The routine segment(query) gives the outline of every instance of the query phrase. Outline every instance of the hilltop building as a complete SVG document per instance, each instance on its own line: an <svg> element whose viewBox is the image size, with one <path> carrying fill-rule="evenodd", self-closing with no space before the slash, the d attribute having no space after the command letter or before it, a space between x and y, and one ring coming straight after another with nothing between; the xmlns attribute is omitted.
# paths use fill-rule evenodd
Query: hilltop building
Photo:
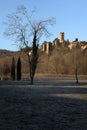
<svg viewBox="0 0 87 130"><path fill-rule="evenodd" d="M60 32L60 41L59 39L60 44L63 44L64 42L64 32Z"/></svg>
<svg viewBox="0 0 87 130"><path fill-rule="evenodd" d="M60 38L59 39L57 38L52 42L47 42L45 41L42 45L42 46L41 50L46 53L48 54L53 50L59 48L66 47L70 49L71 50L75 48L79 48L84 51L85 50L87 50L87 42L85 41L78 41L78 38L76 38L73 42L65 41L64 36L64 32L60 32Z"/></svg>
<svg viewBox="0 0 87 130"><path fill-rule="evenodd" d="M71 42L68 46L68 48L71 50L77 48L81 49L83 51L87 50L87 42L85 41L75 41Z"/></svg>
<svg viewBox="0 0 87 130"><path fill-rule="evenodd" d="M50 42L44 42L42 45L42 51L47 53L48 55L49 53L49 52L53 50L53 49L57 49L56 48L65 46L64 33L65 32L60 32L60 39L56 38L52 43Z"/></svg>
<svg viewBox="0 0 87 130"><path fill-rule="evenodd" d="M42 51L47 53L48 55L51 50L52 52L52 43L50 42L44 42L42 45Z"/></svg>

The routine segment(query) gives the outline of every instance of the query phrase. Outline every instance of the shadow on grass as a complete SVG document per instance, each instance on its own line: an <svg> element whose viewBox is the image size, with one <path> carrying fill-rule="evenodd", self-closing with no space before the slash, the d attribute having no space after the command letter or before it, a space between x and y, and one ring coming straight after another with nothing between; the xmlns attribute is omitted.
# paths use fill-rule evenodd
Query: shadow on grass
<svg viewBox="0 0 87 130"><path fill-rule="evenodd" d="M41 79L34 79L34 85L38 85L39 87L41 85L48 86L46 85L51 86L61 86L59 87L64 86L86 86L87 84L87 80L79 80L79 81L78 85L74 79L66 79L62 78L64 79L52 78L41 78L43 79L39 78ZM2 80L1 82L0 80L0 85L31 85L30 82L30 80L26 80L22 81L24 80L19 81L15 80L17 81L6 80Z"/></svg>
<svg viewBox="0 0 87 130"><path fill-rule="evenodd" d="M87 128L87 99L75 98L73 98L74 94L78 94L81 96L85 96L83 95L87 94L87 89L83 87L83 83L81 87L72 85L69 88L69 84L67 87L67 83L66 81L66 85L62 86L64 84L65 84L65 80L63 84L61 81L60 84L61 85L52 85L54 84L47 85L48 83L44 85L42 85L38 82L35 82L36 85L31 86L26 84L21 84L18 87L16 83L14 88L13 85L13 83L7 86L8 85L2 85L0 88L0 130L47 130L86 130ZM62 94L72 94L71 97L67 97L64 95ZM55 96L58 95L60 96Z"/></svg>

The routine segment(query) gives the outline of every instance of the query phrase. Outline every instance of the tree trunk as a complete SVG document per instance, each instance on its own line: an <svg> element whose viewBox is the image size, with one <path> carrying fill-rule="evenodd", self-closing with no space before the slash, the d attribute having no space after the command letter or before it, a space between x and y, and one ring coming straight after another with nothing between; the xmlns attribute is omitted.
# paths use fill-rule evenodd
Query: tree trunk
<svg viewBox="0 0 87 130"><path fill-rule="evenodd" d="M33 77L30 77L31 81L30 84L33 85Z"/></svg>
<svg viewBox="0 0 87 130"><path fill-rule="evenodd" d="M76 83L78 84L79 83L78 78L78 74L77 69L76 67L75 73Z"/></svg>
<svg viewBox="0 0 87 130"><path fill-rule="evenodd" d="M30 84L33 85L33 81L34 77L32 68L32 64L29 56L29 63L30 75Z"/></svg>
<svg viewBox="0 0 87 130"><path fill-rule="evenodd" d="M36 43L37 39L36 38L36 34L37 32L35 30L33 41L32 51L31 55L27 54L28 56L29 63L30 75L30 80L31 80L30 84L33 85L33 81L36 70L38 61L38 44Z"/></svg>
<svg viewBox="0 0 87 130"><path fill-rule="evenodd" d="M32 68L30 59L29 59L30 71L30 84L33 85L33 80L34 76L32 74Z"/></svg>

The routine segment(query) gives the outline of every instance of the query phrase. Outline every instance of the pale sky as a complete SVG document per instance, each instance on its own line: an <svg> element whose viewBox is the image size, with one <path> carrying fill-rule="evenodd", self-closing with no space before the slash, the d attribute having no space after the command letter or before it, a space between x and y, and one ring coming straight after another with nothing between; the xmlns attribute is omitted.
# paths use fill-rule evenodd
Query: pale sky
<svg viewBox="0 0 87 130"><path fill-rule="evenodd" d="M64 32L65 34L65 40L70 39L68 40L72 41L76 38L77 38L81 41L87 41L87 0L1 0L0 3L0 39L0 49L14 50L14 51L18 49L17 46L13 45L14 44L12 40L9 39L9 40L3 36L3 32L4 32L6 27L5 27L3 23L6 19L6 16L11 13L16 11L16 8L21 5L24 5L29 11L35 8L36 10L36 18L39 19L46 19L50 18L55 17L56 21L56 24L52 27L48 28L50 29L49 32L53 34L50 38L46 39L45 38L40 42L47 41L52 41L56 38L58 37L59 39L59 34L60 32Z"/></svg>

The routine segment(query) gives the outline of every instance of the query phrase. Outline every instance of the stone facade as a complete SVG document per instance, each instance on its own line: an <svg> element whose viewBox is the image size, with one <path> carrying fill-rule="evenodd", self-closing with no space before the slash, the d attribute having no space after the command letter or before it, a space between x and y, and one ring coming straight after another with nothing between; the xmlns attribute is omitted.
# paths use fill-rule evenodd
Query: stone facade
<svg viewBox="0 0 87 130"><path fill-rule="evenodd" d="M42 44L42 48L41 48L44 53L45 51L48 55L50 52L51 51L58 48L62 47L66 47L65 46L71 50L75 48L80 48L82 50L87 50L87 42L85 41L78 41L77 37L75 40L76 41L71 42L67 41L65 41L64 36L64 32L60 32L60 38L58 39L57 37L52 43L50 42L46 42Z"/></svg>
<svg viewBox="0 0 87 130"><path fill-rule="evenodd" d="M51 50L52 52L52 43L50 42L46 42L42 44L42 51L47 53L48 55Z"/></svg>
<svg viewBox="0 0 87 130"><path fill-rule="evenodd" d="M52 52L52 50L57 48L60 47L64 46L65 41L64 38L64 32L60 32L60 39L56 38L52 43L50 42L44 42L42 45L42 51L47 53L48 55L51 50Z"/></svg>

